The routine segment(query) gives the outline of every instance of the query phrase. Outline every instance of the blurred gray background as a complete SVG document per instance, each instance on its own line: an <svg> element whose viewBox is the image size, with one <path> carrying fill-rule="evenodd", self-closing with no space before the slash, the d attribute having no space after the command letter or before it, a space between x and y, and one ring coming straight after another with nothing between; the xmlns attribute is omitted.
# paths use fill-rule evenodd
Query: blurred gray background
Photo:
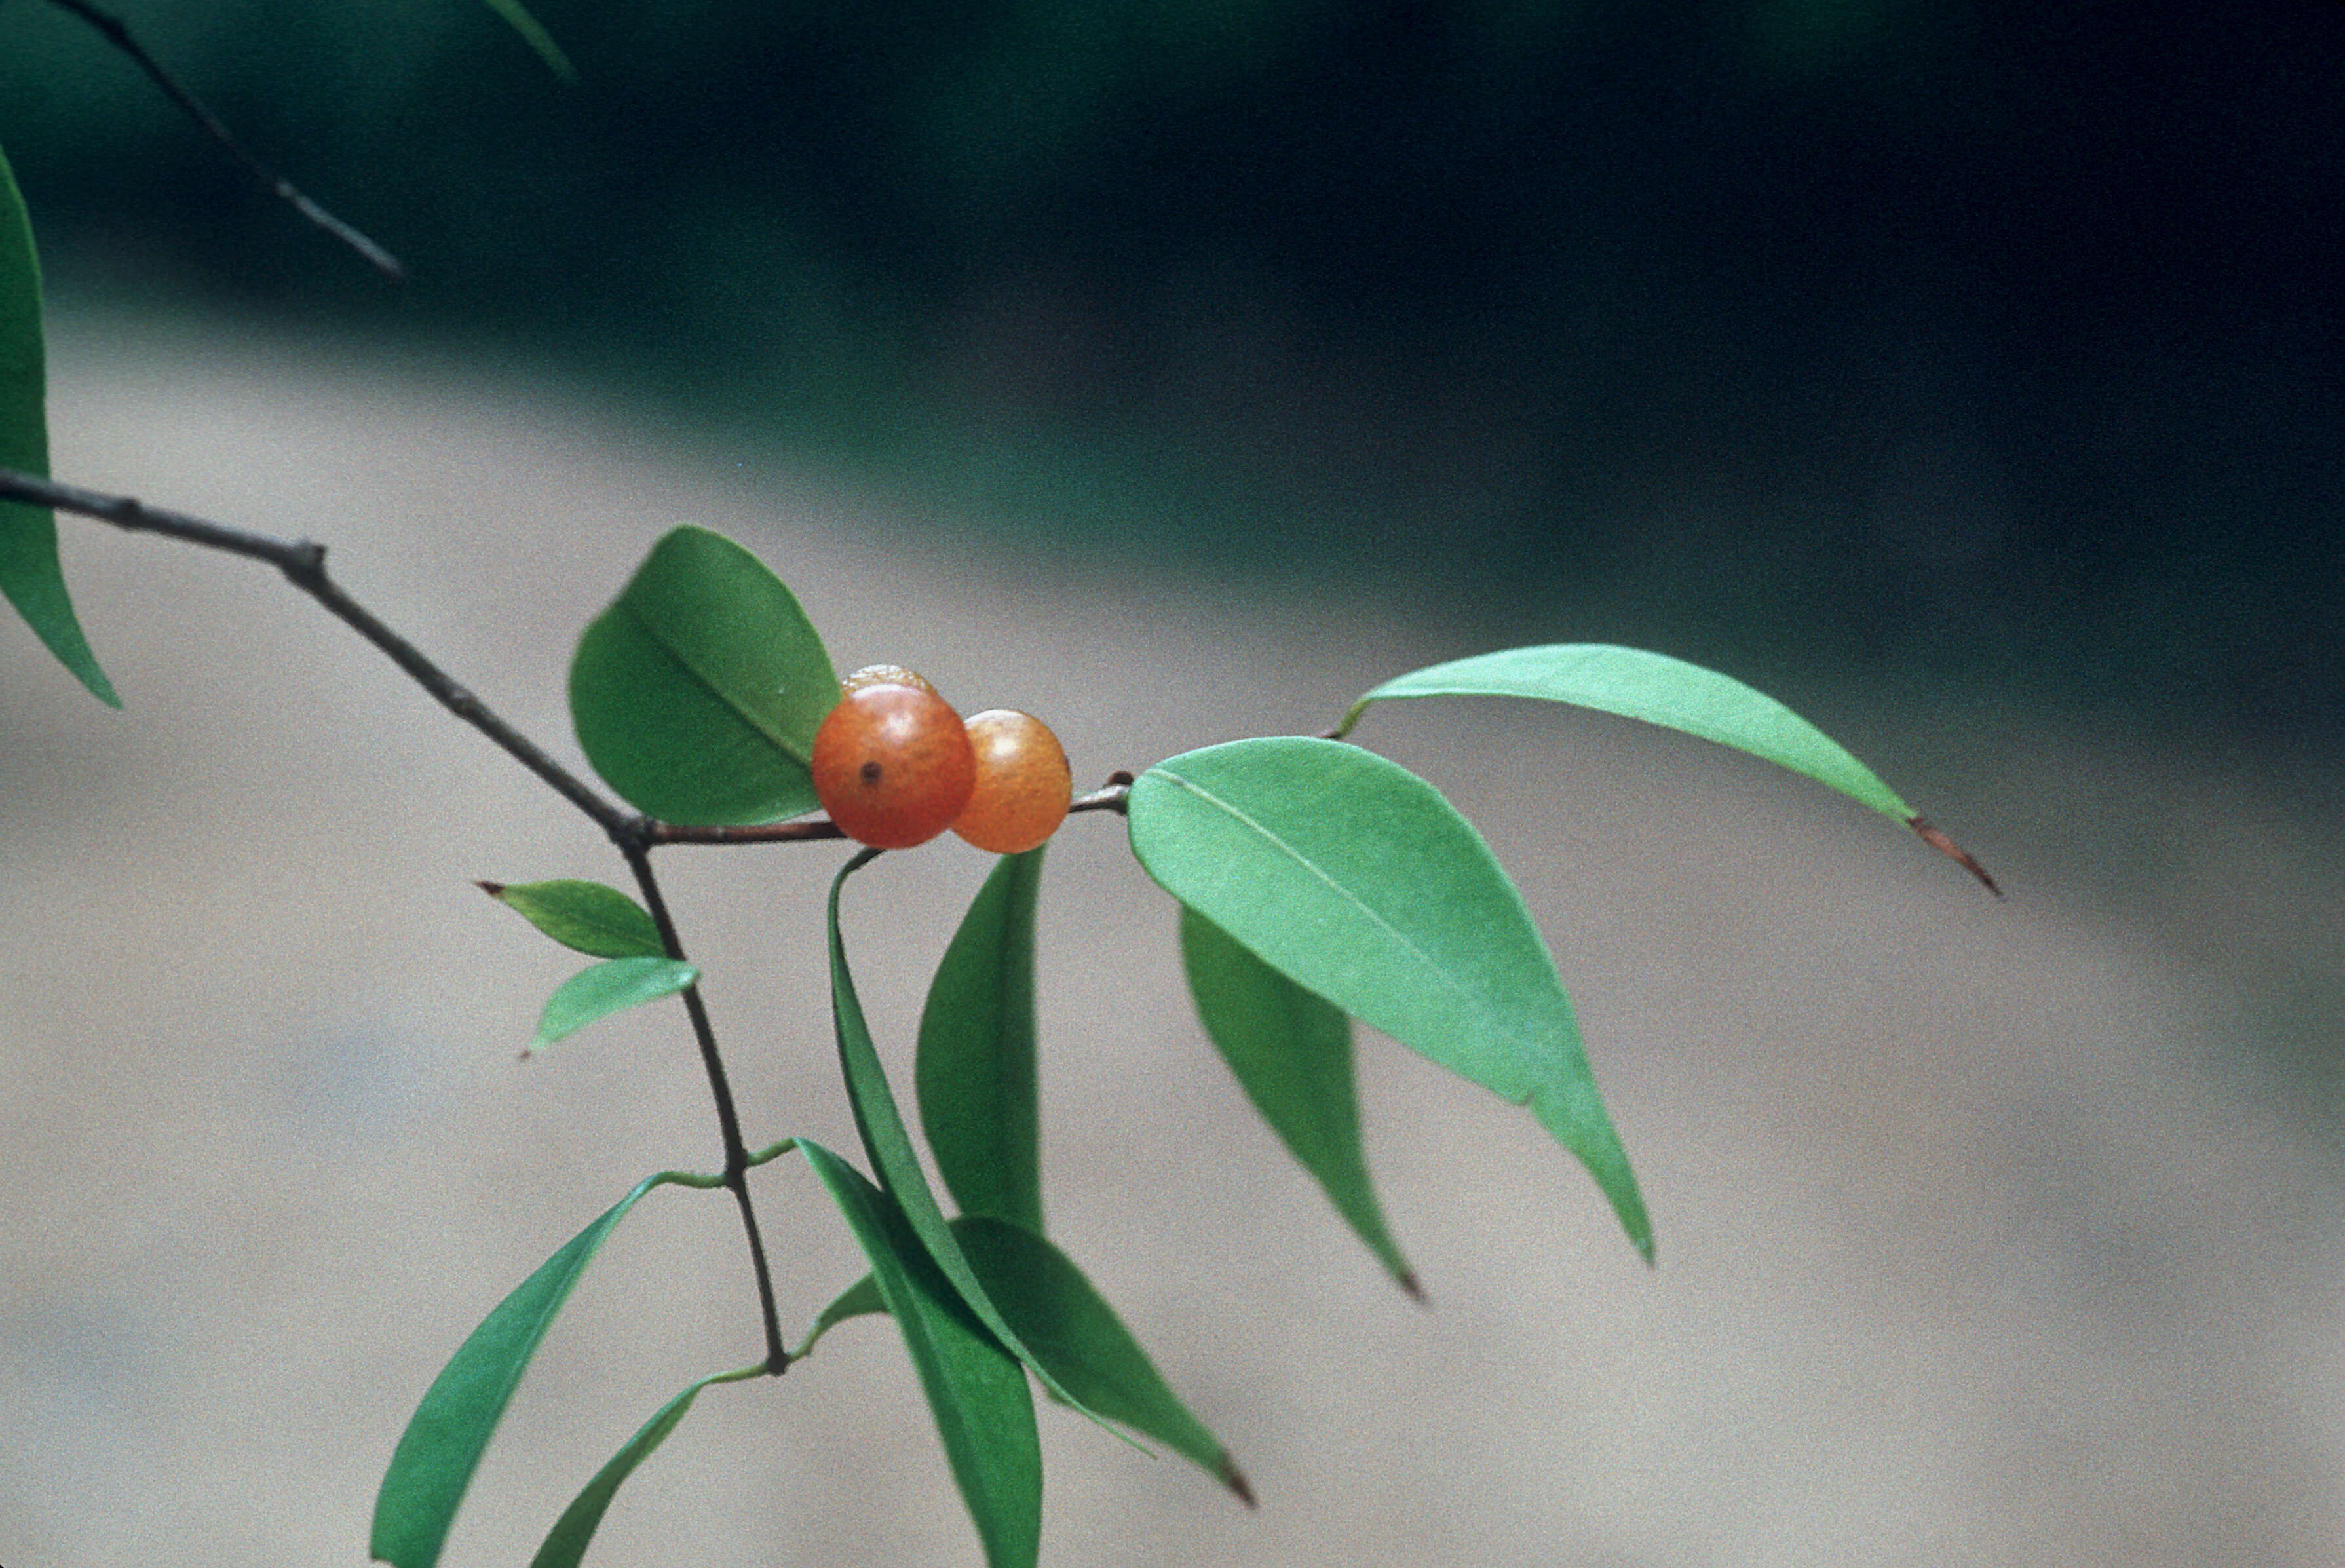
<svg viewBox="0 0 2345 1568"><path fill-rule="evenodd" d="M290 178L404 256L411 280L386 286L254 190L77 21L21 0L0 10L0 120L51 270L58 475L333 545L359 594L564 756L568 646L662 528L691 520L743 538L797 589L843 663L909 662L964 706L1027 706L1052 718L1086 779L1233 734L1315 729L1384 675L1512 640L1629 640L1731 669L1825 723L2004 876L2008 905L1845 801L1675 736L1500 705L1405 705L1359 737L1427 772L1488 832L1548 931L1660 1226L1663 1268L1642 1271L1577 1173L1525 1118L1375 1040L1362 1053L1373 1161L1434 1309L1399 1299L1258 1125L1185 1016L1164 905L1097 818L1053 849L1045 1052L1053 1224L1265 1494L1248 1517L1193 1475L1051 1419L1046 1561L1264 1563L2333 1563L2345 1548L2345 1315L2339 1312L2339 648L2340 6L2080 15L1896 5L540 9L583 75L567 88L472 4L126 9L141 36ZM2 635L0 1140L15 1173L0 1256L0 1563L359 1561L372 1487L413 1399L494 1298L647 1169L716 1157L687 1042L659 1009L513 1062L564 961L466 882L614 872L590 831L266 573L66 523L68 572L128 713L99 712L20 631ZM859 1324L778 1385L714 1390L614 1512L598 1562L974 1562L978 1556L889 1329ZM721 1205L662 1193L619 1233L517 1400L446 1561L522 1561L576 1485L676 1386L755 1353L740 1248ZM668 871L757 1135L853 1141L829 1072L816 903L833 853L677 856ZM944 847L863 878L852 940L891 1062L980 857ZM790 1311L808 1317L856 1268L816 1189L787 1163L759 1179Z"/></svg>

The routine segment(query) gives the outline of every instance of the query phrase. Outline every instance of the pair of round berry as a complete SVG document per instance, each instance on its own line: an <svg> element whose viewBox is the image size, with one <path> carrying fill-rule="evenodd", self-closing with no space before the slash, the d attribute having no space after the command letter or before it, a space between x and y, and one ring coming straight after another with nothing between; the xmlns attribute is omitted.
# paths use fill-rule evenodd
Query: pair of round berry
<svg viewBox="0 0 2345 1568"><path fill-rule="evenodd" d="M963 720L924 677L898 667L882 665L859 669L842 682L842 698L816 733L810 769L818 798L836 826L860 843L881 849L906 849L928 841L949 828L980 850L1000 854L1021 853L1048 840L1068 812L1071 799L1071 769L1054 734L1040 720L1018 710L992 709Z"/></svg>

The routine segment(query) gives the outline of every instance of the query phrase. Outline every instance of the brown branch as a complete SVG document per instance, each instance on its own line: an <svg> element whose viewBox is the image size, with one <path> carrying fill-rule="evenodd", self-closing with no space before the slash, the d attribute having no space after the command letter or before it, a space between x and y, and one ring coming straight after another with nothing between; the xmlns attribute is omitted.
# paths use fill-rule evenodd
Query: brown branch
<svg viewBox="0 0 2345 1568"><path fill-rule="evenodd" d="M735 825L693 825L647 820L641 830L647 845L672 843L726 846L761 843L840 840L848 835L826 817L767 823ZM1124 812L1132 775L1120 772L1104 788L1072 800L1069 813L1101 810Z"/></svg>
<svg viewBox="0 0 2345 1568"><path fill-rule="evenodd" d="M391 657L403 671L461 719L481 732L584 812L623 846L640 831L641 818L611 802L504 721L476 697L340 589L326 574L326 546L309 541L288 541L240 530L128 498L90 491L0 468L0 500L14 500L96 518L132 532L152 533L268 563Z"/></svg>
<svg viewBox="0 0 2345 1568"><path fill-rule="evenodd" d="M405 278L403 264L376 242L322 208L243 146L221 121L136 40L120 19L82 0L51 0L52 4L85 21L142 70L168 97L249 172L262 187L294 209L307 221L350 248L388 278L397 281Z"/></svg>

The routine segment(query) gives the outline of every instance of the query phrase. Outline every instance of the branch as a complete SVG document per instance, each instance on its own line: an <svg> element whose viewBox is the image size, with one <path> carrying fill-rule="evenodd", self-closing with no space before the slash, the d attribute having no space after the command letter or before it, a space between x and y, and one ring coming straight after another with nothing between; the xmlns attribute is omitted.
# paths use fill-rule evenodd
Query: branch
<svg viewBox="0 0 2345 1568"><path fill-rule="evenodd" d="M730 845L796 841L840 840L848 836L827 818L742 825L690 825L651 820L645 822L643 831L646 844L685 843L705 845ZM1069 813L1102 810L1124 812L1132 776L1120 771L1101 789L1073 799Z"/></svg>
<svg viewBox="0 0 2345 1568"><path fill-rule="evenodd" d="M326 546L309 541L287 541L240 530L123 497L93 492L0 468L0 500L12 500L92 517L133 532L152 533L268 563L387 655L433 697L520 762L624 845L640 831L641 819L613 803L562 766L333 583L325 569Z"/></svg>
<svg viewBox="0 0 2345 1568"><path fill-rule="evenodd" d="M292 207L307 221L350 248L391 280L404 279L404 267L394 256L350 225L333 216L251 153L201 102L132 37L123 21L82 0L50 0L55 5L87 23L141 69L166 96L234 158L263 188Z"/></svg>

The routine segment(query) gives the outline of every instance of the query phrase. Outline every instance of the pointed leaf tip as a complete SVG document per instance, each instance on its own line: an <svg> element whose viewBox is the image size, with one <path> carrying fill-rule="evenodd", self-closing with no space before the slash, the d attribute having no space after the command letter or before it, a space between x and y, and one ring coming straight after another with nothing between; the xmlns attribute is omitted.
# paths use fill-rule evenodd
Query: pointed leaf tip
<svg viewBox="0 0 2345 1568"><path fill-rule="evenodd" d="M1920 815L1908 817L1908 826L1933 849L1954 860L1967 871L1999 901L2006 897L1993 877L1978 860L1941 830Z"/></svg>
<svg viewBox="0 0 2345 1568"><path fill-rule="evenodd" d="M1259 1506L1256 1496L1245 1476L1225 1452L1222 1456L1221 1480L1225 1488L1237 1496L1247 1508L1258 1511Z"/></svg>

